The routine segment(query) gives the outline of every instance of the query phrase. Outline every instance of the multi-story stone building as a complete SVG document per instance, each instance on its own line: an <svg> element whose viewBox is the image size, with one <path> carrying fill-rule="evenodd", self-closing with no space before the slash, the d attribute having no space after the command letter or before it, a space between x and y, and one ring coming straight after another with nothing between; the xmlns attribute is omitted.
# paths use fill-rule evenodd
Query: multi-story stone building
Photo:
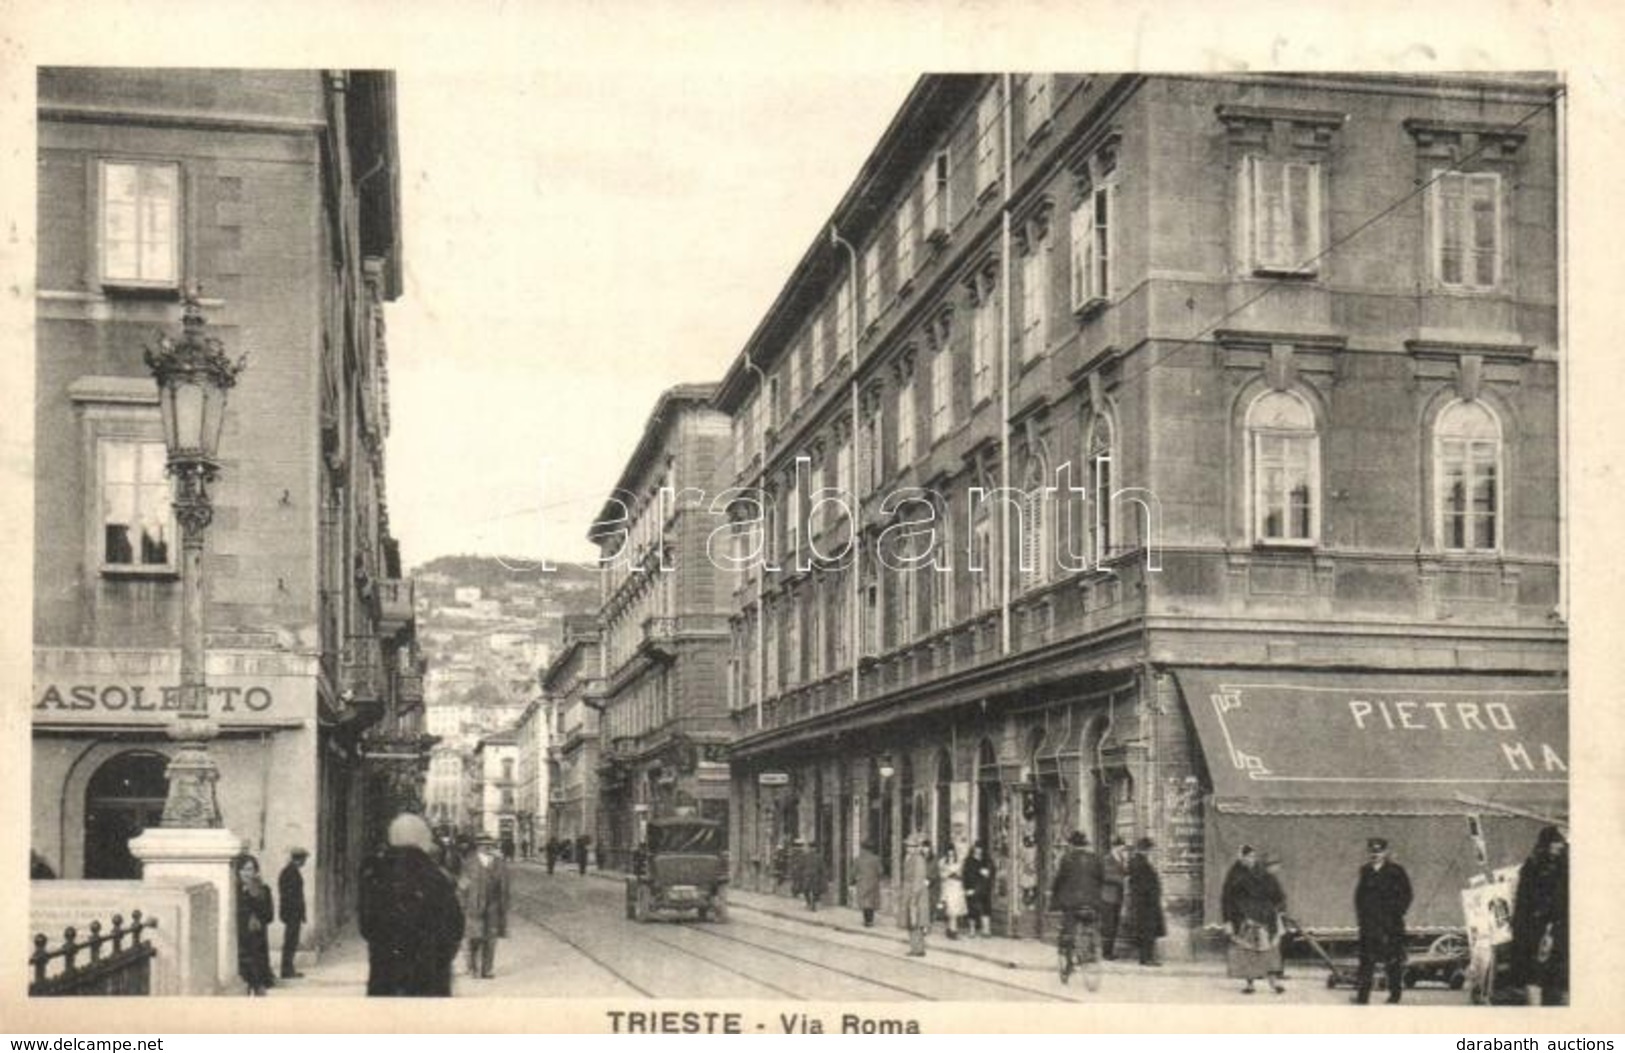
<svg viewBox="0 0 1625 1053"><path fill-rule="evenodd" d="M605 676L599 766L601 848L609 865L627 866L648 818L685 813L727 821L729 788L726 749L732 730L726 695L731 580L708 557L707 540L719 524L710 511L729 444L729 419L708 406L714 385L680 385L665 392L656 403L641 438L588 538L599 545L603 604L599 615Z"/></svg>
<svg viewBox="0 0 1625 1053"><path fill-rule="evenodd" d="M464 768L465 762L462 748L442 740L431 749L425 792L426 810L425 817L437 828L468 829Z"/></svg>
<svg viewBox="0 0 1625 1053"><path fill-rule="evenodd" d="M904 834L921 829L941 844L985 841L999 869L993 900L1000 929L1031 934L1045 927L1050 872L1067 833L1154 840L1175 935L1215 921L1219 878L1244 840L1284 856L1305 924L1353 926L1347 891L1368 834L1386 835L1418 881L1417 926L1459 924L1459 891L1479 863L1463 815L1482 816L1489 865L1518 860L1533 838L1532 819L1566 812L1566 648L1561 571L1557 87L1536 77L1030 75L923 77L798 266L719 387L715 405L734 418L733 482L765 496L735 504L738 553L760 555L735 577L733 771L738 878L764 881L774 848L796 835L817 840L841 894L856 846L871 840L894 875Z"/></svg>
<svg viewBox="0 0 1625 1053"><path fill-rule="evenodd" d="M513 731L506 731L486 736L474 746L468 766L471 803L470 814L474 833L492 836L500 842L504 854L512 856L517 844L518 741Z"/></svg>
<svg viewBox="0 0 1625 1053"><path fill-rule="evenodd" d="M397 807L418 803L424 753L412 591L388 525L383 448L389 424L384 306L400 294L399 196L393 75L384 72L48 69L39 72L32 844L64 878L132 878L139 868L127 844L163 812L181 619L180 564L156 387L142 356L160 331L178 336L183 312L250 365L229 395L204 566L206 657L224 823L273 871L295 844L308 848L309 940L321 943L353 912L361 853Z"/></svg>
<svg viewBox="0 0 1625 1053"><path fill-rule="evenodd" d="M541 686L553 714L549 750L549 786L548 827L555 838L572 843L585 836L595 845L600 843L598 797L599 731L604 692L604 676L600 637L596 615L577 615L565 617L562 650L541 676Z"/></svg>
<svg viewBox="0 0 1625 1053"><path fill-rule="evenodd" d="M550 708L542 697L538 696L528 704L514 728L518 751L517 780L515 791L516 849L521 858L530 858L543 850L550 835L547 824L550 799L548 751L551 731Z"/></svg>

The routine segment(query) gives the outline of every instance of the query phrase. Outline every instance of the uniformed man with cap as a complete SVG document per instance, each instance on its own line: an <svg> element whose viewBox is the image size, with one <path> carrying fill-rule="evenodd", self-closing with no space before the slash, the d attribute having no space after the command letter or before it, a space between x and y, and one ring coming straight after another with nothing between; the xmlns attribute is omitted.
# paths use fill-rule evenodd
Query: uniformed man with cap
<svg viewBox="0 0 1625 1053"><path fill-rule="evenodd" d="M1361 1005L1369 1002L1377 962L1383 962L1387 978L1388 1002L1393 1005L1401 1000L1405 954L1405 916L1412 901L1412 888L1406 871L1390 858L1387 839L1372 836L1367 842L1368 862L1361 867L1355 892L1355 910L1359 933L1359 962L1354 1002Z"/></svg>
<svg viewBox="0 0 1625 1053"><path fill-rule="evenodd" d="M284 934L281 954L280 973L282 979L302 978L303 974L297 971L295 961L302 925L307 919L304 884L301 869L310 855L305 848L296 846L289 851L289 861L279 874L278 885L281 919L284 925Z"/></svg>

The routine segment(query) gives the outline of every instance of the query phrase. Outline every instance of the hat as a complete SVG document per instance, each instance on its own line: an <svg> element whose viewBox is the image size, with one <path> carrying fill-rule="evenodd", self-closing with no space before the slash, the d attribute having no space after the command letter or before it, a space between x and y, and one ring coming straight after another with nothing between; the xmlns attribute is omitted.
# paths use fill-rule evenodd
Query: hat
<svg viewBox="0 0 1625 1053"><path fill-rule="evenodd" d="M387 839L391 847L415 847L426 852L432 851L434 844L433 834L428 824L421 816L411 813L401 813L389 825Z"/></svg>
<svg viewBox="0 0 1625 1053"><path fill-rule="evenodd" d="M1377 837L1368 838L1367 845L1368 852L1384 852L1388 850L1389 844L1385 838Z"/></svg>
<svg viewBox="0 0 1625 1053"><path fill-rule="evenodd" d="M1081 831L1074 831L1068 835L1067 844L1074 846L1087 846L1089 842L1087 836Z"/></svg>
<svg viewBox="0 0 1625 1053"><path fill-rule="evenodd" d="M1244 844L1240 847L1238 855L1243 856L1255 855L1255 850L1253 846L1249 844Z"/></svg>
<svg viewBox="0 0 1625 1053"><path fill-rule="evenodd" d="M1566 839L1558 827L1554 826L1545 826L1539 831L1536 844L1537 848L1547 848L1554 843L1566 843Z"/></svg>
<svg viewBox="0 0 1625 1053"><path fill-rule="evenodd" d="M294 846L289 851L290 858L297 859L308 858L310 854L308 850L301 846Z"/></svg>
<svg viewBox="0 0 1625 1053"><path fill-rule="evenodd" d="M1142 837L1137 840L1135 847L1139 851L1145 851L1153 849L1155 845L1154 841L1148 837Z"/></svg>

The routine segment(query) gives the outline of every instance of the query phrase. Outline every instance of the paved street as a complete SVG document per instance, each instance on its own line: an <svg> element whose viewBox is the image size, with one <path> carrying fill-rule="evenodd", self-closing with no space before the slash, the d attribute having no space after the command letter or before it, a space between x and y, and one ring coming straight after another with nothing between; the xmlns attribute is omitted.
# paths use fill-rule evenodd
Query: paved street
<svg viewBox="0 0 1625 1053"><path fill-rule="evenodd" d="M883 918L874 930L863 930L853 910L831 906L811 915L790 899L735 892L728 922L660 921L641 925L626 919L621 885L610 877L561 871L549 877L541 867L517 863L513 868L513 909L509 938L499 945L496 978L484 982L459 974L454 984L457 997L756 999L772 1001L991 1001L1255 1004L1262 1010L1278 1004L1347 1004L1348 989L1327 990L1322 969L1297 968L1289 977L1287 994L1242 996L1237 982L1224 978L1222 962L1171 963L1154 971L1129 963L1108 963L1100 991L1091 993L1076 981L1063 987L1053 969L1053 950L1038 942L1000 939L948 941L937 932L925 960L906 958L904 934ZM271 996L347 997L365 993L365 946L353 933L327 952L305 979L278 986ZM1407 992L1407 1005L1462 1005L1465 995L1432 985Z"/></svg>

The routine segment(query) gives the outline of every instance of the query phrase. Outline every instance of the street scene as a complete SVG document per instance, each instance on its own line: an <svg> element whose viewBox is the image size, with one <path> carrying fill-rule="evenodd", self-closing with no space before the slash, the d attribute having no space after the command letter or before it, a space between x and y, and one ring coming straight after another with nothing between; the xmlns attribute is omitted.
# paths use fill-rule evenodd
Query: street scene
<svg viewBox="0 0 1625 1053"><path fill-rule="evenodd" d="M411 70L39 68L29 960L31 996L583 998L1270 1005L1545 1006L1568 1004L1570 815L1567 378L1561 304L1564 82L1553 74L991 72L731 80L651 70L595 83L543 69L451 81Z"/></svg>

